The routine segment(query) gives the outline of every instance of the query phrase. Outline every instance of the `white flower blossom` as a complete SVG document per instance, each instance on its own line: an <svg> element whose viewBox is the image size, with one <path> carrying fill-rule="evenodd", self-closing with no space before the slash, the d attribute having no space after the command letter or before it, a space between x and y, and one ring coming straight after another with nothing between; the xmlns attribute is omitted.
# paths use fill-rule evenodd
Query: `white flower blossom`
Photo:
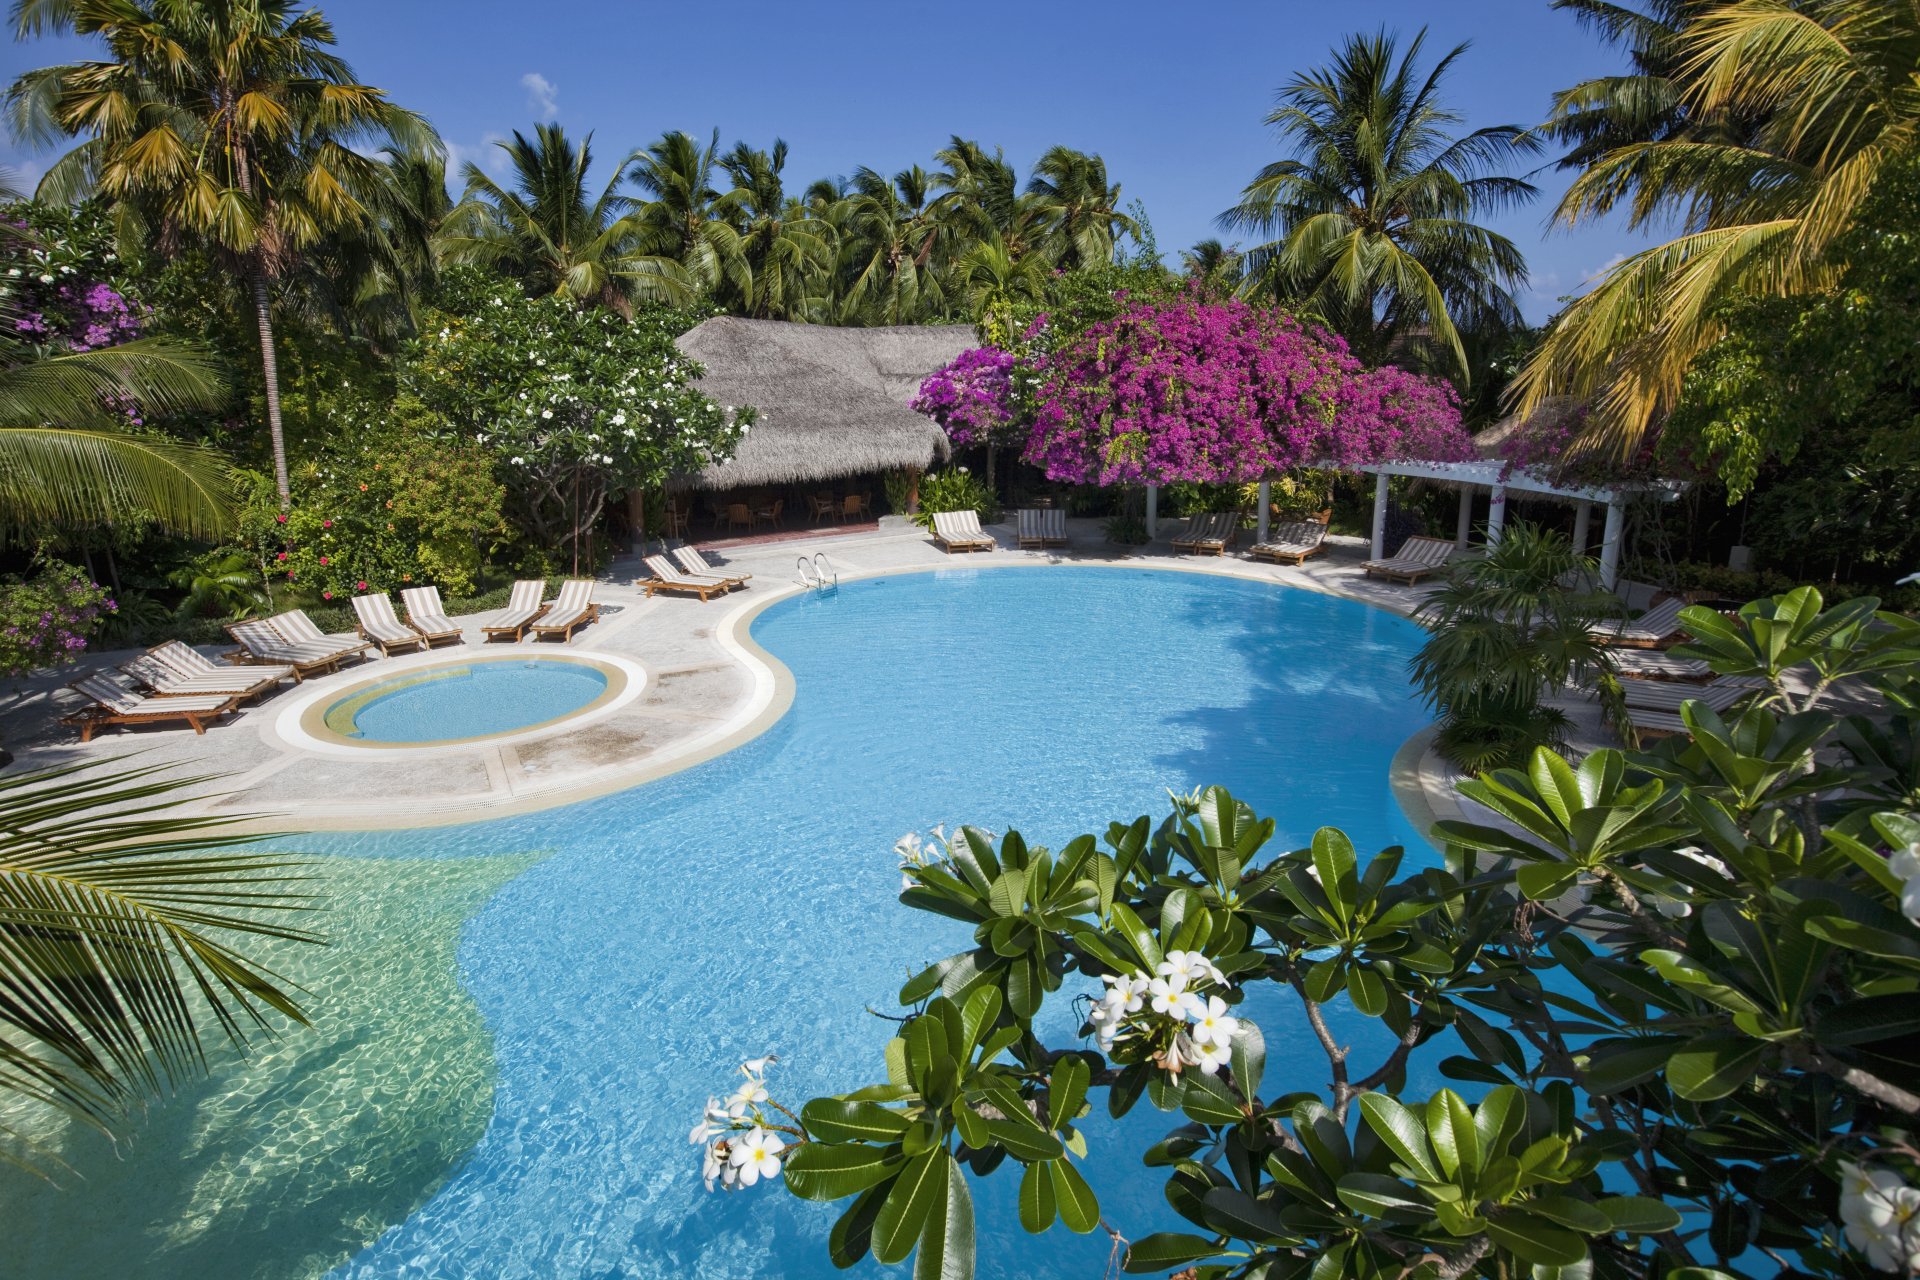
<svg viewBox="0 0 1920 1280"><path fill-rule="evenodd" d="M752 1186L762 1177L774 1177L780 1172L779 1155L786 1145L779 1136L756 1127L732 1147L729 1164L737 1170L740 1186Z"/></svg>
<svg viewBox="0 0 1920 1280"><path fill-rule="evenodd" d="M1240 1021L1229 1015L1226 1003L1218 996L1206 997L1205 1005L1194 1018L1191 1034L1196 1043L1204 1046L1228 1044L1232 1038L1240 1033Z"/></svg>
<svg viewBox="0 0 1920 1280"><path fill-rule="evenodd" d="M1920 1188L1908 1187L1898 1173L1885 1168L1869 1168L1848 1162L1841 1162L1842 1183L1839 1209L1847 1242L1879 1270L1909 1275L1920 1269Z"/></svg>
<svg viewBox="0 0 1920 1280"><path fill-rule="evenodd" d="M1920 925L1920 842L1908 844L1906 849L1895 852L1889 859L1888 865L1890 870L1903 881L1900 902L1900 910L1913 924Z"/></svg>

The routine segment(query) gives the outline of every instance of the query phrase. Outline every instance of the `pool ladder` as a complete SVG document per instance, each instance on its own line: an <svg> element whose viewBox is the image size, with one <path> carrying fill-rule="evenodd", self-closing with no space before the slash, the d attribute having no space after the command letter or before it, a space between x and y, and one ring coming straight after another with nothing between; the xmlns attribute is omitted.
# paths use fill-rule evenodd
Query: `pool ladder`
<svg viewBox="0 0 1920 1280"><path fill-rule="evenodd" d="M803 555L797 558L798 580L803 587L812 590L821 590L838 585L838 571L822 551L809 558Z"/></svg>

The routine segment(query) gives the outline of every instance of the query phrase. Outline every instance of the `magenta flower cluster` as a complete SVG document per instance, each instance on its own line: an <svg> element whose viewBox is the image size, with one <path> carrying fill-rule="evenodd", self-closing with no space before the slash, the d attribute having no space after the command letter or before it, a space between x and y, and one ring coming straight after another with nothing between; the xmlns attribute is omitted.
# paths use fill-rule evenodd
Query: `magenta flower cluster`
<svg viewBox="0 0 1920 1280"><path fill-rule="evenodd" d="M1409 458L1449 462L1474 456L1456 397L1448 384L1391 367L1369 370L1336 337L1282 312L1185 296L1170 303L1143 303L1082 332L1042 358L1037 369L1036 415L1023 457L1056 481L1097 484L1250 481L1308 464L1356 465Z"/></svg>
<svg viewBox="0 0 1920 1280"><path fill-rule="evenodd" d="M85 579L56 572L23 582L0 582L0 676L16 677L38 668L67 665L80 655L106 615L115 612L118 606L103 587Z"/></svg>
<svg viewBox="0 0 1920 1280"><path fill-rule="evenodd" d="M1012 354L989 346L967 350L924 380L909 407L935 420L957 445L1010 443L1005 437L1013 419L1011 376L1016 360Z"/></svg>
<svg viewBox="0 0 1920 1280"><path fill-rule="evenodd" d="M116 345L139 337L142 319L140 309L108 284L96 283L85 286L61 284L39 310L26 312L14 320L17 333L31 341L80 352Z"/></svg>

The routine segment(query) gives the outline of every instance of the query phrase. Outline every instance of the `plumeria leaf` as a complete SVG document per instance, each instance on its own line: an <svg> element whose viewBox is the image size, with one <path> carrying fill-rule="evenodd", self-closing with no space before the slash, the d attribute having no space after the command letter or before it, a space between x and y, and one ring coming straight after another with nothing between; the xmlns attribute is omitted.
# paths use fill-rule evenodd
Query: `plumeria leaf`
<svg viewBox="0 0 1920 1280"><path fill-rule="evenodd" d="M872 1235L872 1250L875 1258L884 1263L898 1263L910 1255L937 1205L944 1213L948 1181L953 1171L951 1158L943 1148L935 1147L911 1159L894 1181L875 1220Z"/></svg>
<svg viewBox="0 0 1920 1280"><path fill-rule="evenodd" d="M1215 1256L1222 1247L1209 1238L1187 1233L1160 1232L1130 1242L1123 1261L1123 1270L1129 1273L1152 1273L1165 1271Z"/></svg>
<svg viewBox="0 0 1920 1280"><path fill-rule="evenodd" d="M883 1148L860 1144L843 1144L815 1141L799 1145L785 1161L784 1169L787 1187L795 1195L807 1200L832 1201L859 1193L890 1179L904 1164L902 1157Z"/></svg>
<svg viewBox="0 0 1920 1280"><path fill-rule="evenodd" d="M1050 1228L1057 1216L1054 1186L1051 1171L1046 1162L1027 1164L1022 1175L1019 1191L1019 1218L1025 1230L1033 1234L1042 1234Z"/></svg>
<svg viewBox="0 0 1920 1280"><path fill-rule="evenodd" d="M1077 1169L1066 1159L1056 1159L1045 1165L1051 1172L1058 1212L1061 1220L1075 1234L1087 1234L1099 1225L1099 1207L1094 1193Z"/></svg>
<svg viewBox="0 0 1920 1280"><path fill-rule="evenodd" d="M1050 1127L1059 1131L1078 1116L1084 1104L1091 1077L1091 1071L1084 1059L1070 1057L1056 1060L1048 1086L1048 1102Z"/></svg>
<svg viewBox="0 0 1920 1280"><path fill-rule="evenodd" d="M802 1108L801 1116L810 1137L823 1142L894 1142L910 1123L903 1113L870 1102L853 1102L830 1098L816 1098Z"/></svg>

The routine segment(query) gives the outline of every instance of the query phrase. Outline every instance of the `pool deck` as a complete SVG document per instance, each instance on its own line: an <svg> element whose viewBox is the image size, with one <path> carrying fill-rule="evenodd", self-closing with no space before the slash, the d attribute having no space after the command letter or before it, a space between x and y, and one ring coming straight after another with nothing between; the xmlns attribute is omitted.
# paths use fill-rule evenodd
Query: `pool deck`
<svg viewBox="0 0 1920 1280"><path fill-rule="evenodd" d="M1043 552L1016 550L1011 525L988 527L1002 545L994 552L949 556L911 526L731 546L708 555L718 568L754 576L747 588L704 603L684 594L649 597L633 584L638 561L620 560L594 589L604 618L576 634L571 650L625 659L646 671L641 694L604 715L499 742L365 753L314 751L291 731L291 717L325 690L348 688L386 670L428 663L426 656L364 662L260 700L197 736L184 727L103 728L88 745L57 717L79 704L65 686L87 670L125 661L133 651L90 653L83 668L31 680L22 695L4 701L5 744L18 758L11 772L133 755L142 764L171 763L212 778L196 787L190 809L245 818L248 829L291 831L435 826L529 812L620 790L707 760L755 737L780 718L792 698L792 679L747 633L754 613L798 592L796 558L824 551L842 580L940 568L1039 571L1056 564L1100 564L1232 575L1337 595L1408 615L1428 591L1369 579L1358 569L1367 549L1359 539L1330 538L1328 553L1296 568L1247 560L1246 556L1177 557L1164 542L1130 550L1107 544L1096 520L1072 520L1069 547ZM1448 768L1428 748L1424 731L1404 747L1394 762L1395 789L1417 826L1460 814ZM467 645L437 649L430 661L454 661L477 652L552 651L554 643L483 644L479 629L493 614L462 617ZM1575 702L1576 745L1585 748L1608 742L1591 703Z"/></svg>

